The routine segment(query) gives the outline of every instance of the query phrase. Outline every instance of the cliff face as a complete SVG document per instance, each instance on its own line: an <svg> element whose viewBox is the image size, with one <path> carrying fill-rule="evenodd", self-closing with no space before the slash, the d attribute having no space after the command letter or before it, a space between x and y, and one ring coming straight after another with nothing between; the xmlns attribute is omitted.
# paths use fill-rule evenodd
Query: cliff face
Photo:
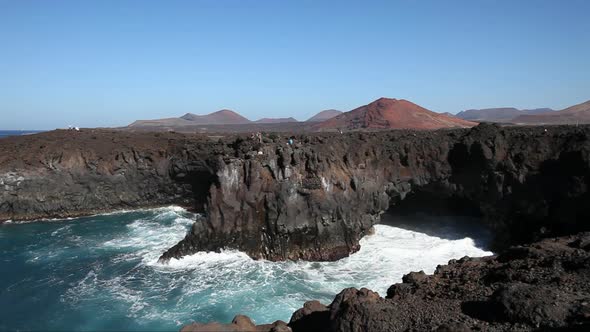
<svg viewBox="0 0 590 332"><path fill-rule="evenodd" d="M0 220L25 220L70 217L117 210L176 204L198 209L203 207L208 186L204 190L199 187L199 180L212 171L211 158L217 148L223 148L209 140L177 134L128 133L100 130L67 131L63 130L27 136L4 138L0 142Z"/></svg>
<svg viewBox="0 0 590 332"><path fill-rule="evenodd" d="M531 242L543 238L590 230L590 139L590 127L503 127L480 125L471 129L431 131L398 131L367 133L295 135L293 145L287 144L288 137L265 135L262 141L232 135L224 138L168 133L131 133L99 130L57 131L29 136L0 139L0 220L18 220L73 216L122 209L179 203L204 213L183 240L162 255L162 261L204 250L239 249L256 258L326 260L338 259L358 250L358 240L369 231L386 209L393 214L415 212L473 214L496 232L496 249L504 249L513 243ZM580 328L589 328L588 289L590 239L588 232L510 249L498 257L455 260L429 277L417 272L405 276L402 284L392 285L385 299L368 290L346 289L327 307L312 301L293 315L290 323L276 322L263 328L278 330L386 331L419 330L459 331L480 330L496 331ZM230 327L235 330L252 329L253 322L239 316ZM196 331L212 327L197 324L186 327Z"/></svg>
<svg viewBox="0 0 590 332"><path fill-rule="evenodd" d="M590 179L588 129L584 128L553 127L546 131L542 128L504 128L488 125L481 125L471 130L416 132L361 133L295 137L295 146L273 143L257 146L250 140L237 141L232 144L236 156L221 160L216 174L219 185L211 187L207 205L207 218L196 223L185 239L162 256L163 260L205 250L217 250L223 247L237 248L254 257L275 260L291 259L330 260L341 258L358 249L358 240L367 233L383 212L389 209L395 212L431 210L435 214L441 210L479 215L485 223L496 231L498 248L512 243L528 241L554 234L564 234L587 229L589 195L587 190Z"/></svg>
<svg viewBox="0 0 590 332"><path fill-rule="evenodd" d="M590 148L589 127L508 128L481 125L472 129L429 131L399 131L368 133L295 135L293 145L287 144L287 138L267 134L261 143L248 137L231 136L212 139L202 136L167 133L136 133L105 131L58 131L24 137L7 138L0 141L0 220L15 220L64 217L122 209L178 204L203 212L203 219L197 221L185 239L162 255L162 260L194 253L201 250L239 249L256 258L275 259L335 260L358 250L358 242L389 208L394 213L417 211L464 213L482 216L483 222L495 229L499 245L533 240L539 237L588 229L589 180Z"/></svg>
<svg viewBox="0 0 590 332"><path fill-rule="evenodd" d="M202 250L214 250L224 247L239 248L253 257L273 260L296 259L319 260L335 260L359 249L358 242L379 219L380 214L388 209L391 199L405 195L413 185L419 185L450 174L446 161L449 141L447 132L433 133L409 133L336 135L328 136L299 136L294 139L294 145L271 143L258 146L251 140L236 141L233 145L237 156L225 158L217 172L219 186L211 187L206 220L196 223L184 241L167 252L162 258L178 257Z"/></svg>

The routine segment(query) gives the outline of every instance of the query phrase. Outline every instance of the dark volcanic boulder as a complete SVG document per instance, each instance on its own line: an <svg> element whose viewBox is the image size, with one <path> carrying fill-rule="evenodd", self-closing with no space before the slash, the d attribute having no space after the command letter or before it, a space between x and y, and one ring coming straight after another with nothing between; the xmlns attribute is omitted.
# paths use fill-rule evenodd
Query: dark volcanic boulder
<svg viewBox="0 0 590 332"><path fill-rule="evenodd" d="M378 294L366 289L357 290L353 288L343 290L325 310L329 310L330 315L317 315L315 311L301 309L294 314L290 324L294 332L316 330L315 326L322 326L324 331L507 331L571 330L582 331L590 328L590 251L580 246L590 233L582 233L574 236L548 239L530 245L512 248L498 257L468 258L450 261L448 265L438 267L434 274L429 276L422 273L411 273L403 277L404 282L390 287L386 298L381 298Z"/></svg>

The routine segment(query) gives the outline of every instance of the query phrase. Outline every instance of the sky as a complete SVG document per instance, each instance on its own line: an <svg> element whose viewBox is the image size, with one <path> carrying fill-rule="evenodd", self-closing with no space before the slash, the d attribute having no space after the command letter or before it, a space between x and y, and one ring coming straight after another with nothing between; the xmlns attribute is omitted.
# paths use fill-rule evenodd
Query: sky
<svg viewBox="0 0 590 332"><path fill-rule="evenodd" d="M464 109L508 106L522 108L550 107L561 109L590 99L590 0L549 0L337 1L189 0L185 1L109 0L84 1L0 0L0 129L49 129L66 127L71 124L82 127L123 126L135 120L180 116L188 112L204 114L223 109L232 109L253 120L264 117L294 117L302 121L323 109L351 110L381 97L408 99L433 111L456 113Z"/></svg>

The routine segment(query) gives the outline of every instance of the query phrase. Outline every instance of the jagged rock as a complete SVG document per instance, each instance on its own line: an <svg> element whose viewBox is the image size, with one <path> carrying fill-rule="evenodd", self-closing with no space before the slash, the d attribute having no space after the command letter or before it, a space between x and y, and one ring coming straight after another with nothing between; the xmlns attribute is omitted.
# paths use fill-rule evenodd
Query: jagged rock
<svg viewBox="0 0 590 332"><path fill-rule="evenodd" d="M590 327L590 252L578 248L580 241L587 238L590 233L582 233L572 236L547 239L539 242L509 250L502 255L453 261L449 265L439 266L432 276L421 273L411 273L404 276L403 283L392 285L385 299L370 290L349 288L339 293L328 307L330 315L316 315L313 311L301 309L295 312L290 324L294 332L313 330L320 325L323 331L473 331L530 331L561 330L584 331ZM527 249L535 255L513 255L509 252L523 252ZM322 304L313 304L319 308Z"/></svg>
<svg viewBox="0 0 590 332"><path fill-rule="evenodd" d="M590 127L504 127L481 125L469 130L364 132L344 134L296 135L292 146L279 136L259 142L238 136L212 140L204 136L169 133L130 133L104 130L62 131L0 139L0 221L66 217L123 209L179 204L204 213L183 240L162 255L162 261L204 250L239 249L255 258L325 260L336 260L359 249L359 241L388 209L400 214L418 209L433 213L451 211L476 215L496 234L496 249L555 236L590 230L590 202ZM289 323L292 330L373 331L402 331L463 329L497 331L552 329L589 329L590 233L575 236L547 239L534 244L511 248L499 256L476 259L464 258L439 267L431 277L416 272L404 278L405 283L391 286L385 299L367 289L348 289L339 294L327 309L316 303L311 304ZM195 325L191 327L251 329L254 323L241 316L229 325ZM284 322L255 327L267 330L285 330Z"/></svg>
<svg viewBox="0 0 590 332"><path fill-rule="evenodd" d="M199 323L195 323L184 326L181 330L181 332L292 332L291 328L284 322L279 320L271 324L255 325L249 317L242 315L236 315L230 324L221 324L216 322L203 324Z"/></svg>
<svg viewBox="0 0 590 332"><path fill-rule="evenodd" d="M293 135L294 145L286 145L287 137L276 135L262 143L247 137L231 136L213 140L205 136L170 133L133 133L102 130L56 131L23 137L4 138L0 142L0 182L5 190L0 191L0 220L14 220L68 217L114 210L178 204L204 213L183 240L161 256L163 261L200 251L217 251L224 248L240 249L252 257L273 260L336 260L358 250L360 240L389 208L400 213L426 207L436 213L444 209L481 216L481 221L496 233L496 249L545 237L587 230L589 225L578 221L590 219L589 203L590 146L588 126L539 128L480 125L472 129L429 131L356 132L344 134L317 134Z"/></svg>
<svg viewBox="0 0 590 332"><path fill-rule="evenodd" d="M587 129L556 127L548 133L541 128L503 128L496 125L480 125L470 130L423 132L401 131L397 132L302 136L295 138L296 142L308 142L298 147L266 148L263 159L247 160L239 158L223 164L217 173L219 186L212 187L208 201L208 223L197 223L187 238L161 256L163 260L203 250L212 251L224 247L238 248L253 257L274 260L295 259L318 260L333 260L341 258L359 249L358 242L362 236L370 233L372 225L378 222L382 213L392 207L415 209L442 209L482 216L482 222L491 227L496 235L494 249L502 249L510 244L531 241L547 236L587 230L590 226L575 221L590 218L590 212L583 207L590 202L590 196L587 190L590 179L590 142L587 138ZM251 143L245 139L234 149L246 152Z"/></svg>

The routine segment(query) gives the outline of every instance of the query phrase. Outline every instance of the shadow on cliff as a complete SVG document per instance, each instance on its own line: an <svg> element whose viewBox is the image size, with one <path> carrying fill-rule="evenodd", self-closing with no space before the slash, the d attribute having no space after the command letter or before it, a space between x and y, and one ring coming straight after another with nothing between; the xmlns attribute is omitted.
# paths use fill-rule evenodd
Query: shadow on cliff
<svg viewBox="0 0 590 332"><path fill-rule="evenodd" d="M381 217L380 224L391 226L413 231L448 240L460 240L468 237L472 239L477 247L486 250L490 250L493 237L493 232L483 223L478 209L473 206L469 201L451 197L442 197L432 193L420 192L408 194L406 198L397 202L388 209Z"/></svg>
<svg viewBox="0 0 590 332"><path fill-rule="evenodd" d="M471 238L477 247L484 250L491 250L491 242L493 238L493 234L490 230L478 223L478 219L473 217L446 215L435 216L423 213L417 213L413 215L396 215L387 213L382 215L380 224L396 227L403 229L426 234L433 237L450 240L458 240L466 238Z"/></svg>

